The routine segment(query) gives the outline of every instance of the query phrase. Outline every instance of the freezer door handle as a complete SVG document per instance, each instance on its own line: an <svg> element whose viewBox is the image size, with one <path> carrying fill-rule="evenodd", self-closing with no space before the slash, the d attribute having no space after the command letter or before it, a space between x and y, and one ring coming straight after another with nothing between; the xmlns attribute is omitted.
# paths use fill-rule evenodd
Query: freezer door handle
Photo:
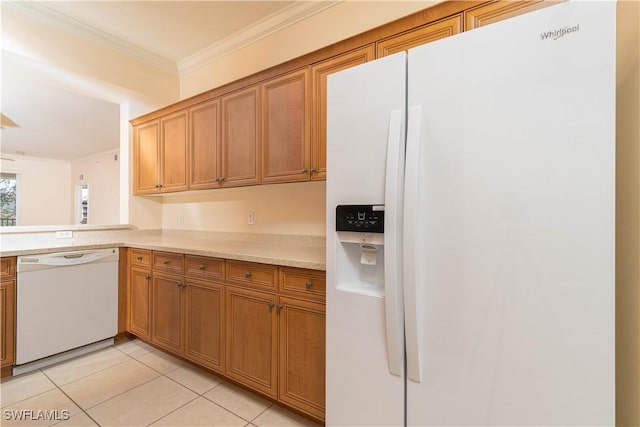
<svg viewBox="0 0 640 427"><path fill-rule="evenodd" d="M408 110L406 162L404 208L403 258L404 266L403 270L405 313L405 331L407 367L407 377L414 382L421 382L420 348L421 344L421 296L419 292L419 286L421 282L419 266L420 249L419 245L423 236L419 236L419 222L421 215L419 211L420 179L420 150L422 106L411 106Z"/></svg>
<svg viewBox="0 0 640 427"><path fill-rule="evenodd" d="M401 250L402 222L402 206L404 163L403 110L396 110L390 113L388 133L386 177L385 183L384 252L385 290L385 310L388 364L390 373L398 376L402 376L403 354L403 335L402 280Z"/></svg>

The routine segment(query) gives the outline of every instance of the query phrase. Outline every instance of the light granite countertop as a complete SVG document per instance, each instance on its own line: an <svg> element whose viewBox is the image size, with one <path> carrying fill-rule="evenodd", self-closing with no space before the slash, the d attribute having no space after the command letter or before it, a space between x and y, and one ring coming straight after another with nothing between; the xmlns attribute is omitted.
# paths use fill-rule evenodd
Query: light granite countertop
<svg viewBox="0 0 640 427"><path fill-rule="evenodd" d="M321 236L279 235L176 230L134 230L124 227L95 230L75 230L71 239L55 239L55 231L4 234L0 235L0 256L15 256L78 250L85 250L110 247L128 247L180 253L278 265L321 270L325 270L325 237Z"/></svg>

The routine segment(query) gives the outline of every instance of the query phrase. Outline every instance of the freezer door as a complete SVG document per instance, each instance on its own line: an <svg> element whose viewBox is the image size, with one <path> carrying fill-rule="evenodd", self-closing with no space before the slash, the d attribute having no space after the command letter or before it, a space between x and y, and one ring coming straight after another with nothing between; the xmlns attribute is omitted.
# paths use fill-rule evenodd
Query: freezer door
<svg viewBox="0 0 640 427"><path fill-rule="evenodd" d="M326 421L328 426L398 426L404 424L404 350L401 282L401 212L404 158L404 116L406 85L406 53L401 53L328 76L327 143L327 276ZM374 205L376 209L384 208L384 234L349 232L336 232L336 209L337 205ZM364 259L360 243L364 239L367 243Z"/></svg>
<svg viewBox="0 0 640 427"><path fill-rule="evenodd" d="M559 426L614 425L614 342L615 2L568 2L410 50L408 62L408 110L421 112L408 122L406 205L415 207L416 213L406 209L405 234L417 237L406 241L405 252L415 251L415 262L408 256L405 293L408 380L407 389L408 426Z"/></svg>

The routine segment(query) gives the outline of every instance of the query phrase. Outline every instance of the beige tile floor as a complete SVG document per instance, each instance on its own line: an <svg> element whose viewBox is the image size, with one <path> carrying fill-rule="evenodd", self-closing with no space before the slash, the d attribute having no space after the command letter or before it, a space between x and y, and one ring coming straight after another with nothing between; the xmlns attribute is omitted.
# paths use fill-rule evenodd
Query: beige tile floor
<svg viewBox="0 0 640 427"><path fill-rule="evenodd" d="M46 368L3 381L0 385L1 426L7 426L131 426L294 426L315 427L319 425L207 372L162 352L138 340L133 340ZM22 420L14 419L21 416Z"/></svg>

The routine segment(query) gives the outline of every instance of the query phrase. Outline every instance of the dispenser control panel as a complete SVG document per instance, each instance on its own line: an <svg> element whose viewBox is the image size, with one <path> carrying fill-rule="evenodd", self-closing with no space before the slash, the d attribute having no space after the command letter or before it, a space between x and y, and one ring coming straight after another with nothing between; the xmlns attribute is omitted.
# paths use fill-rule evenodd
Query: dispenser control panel
<svg viewBox="0 0 640 427"><path fill-rule="evenodd" d="M384 233L384 205L338 205L336 208L336 231L364 232L371 233Z"/></svg>

